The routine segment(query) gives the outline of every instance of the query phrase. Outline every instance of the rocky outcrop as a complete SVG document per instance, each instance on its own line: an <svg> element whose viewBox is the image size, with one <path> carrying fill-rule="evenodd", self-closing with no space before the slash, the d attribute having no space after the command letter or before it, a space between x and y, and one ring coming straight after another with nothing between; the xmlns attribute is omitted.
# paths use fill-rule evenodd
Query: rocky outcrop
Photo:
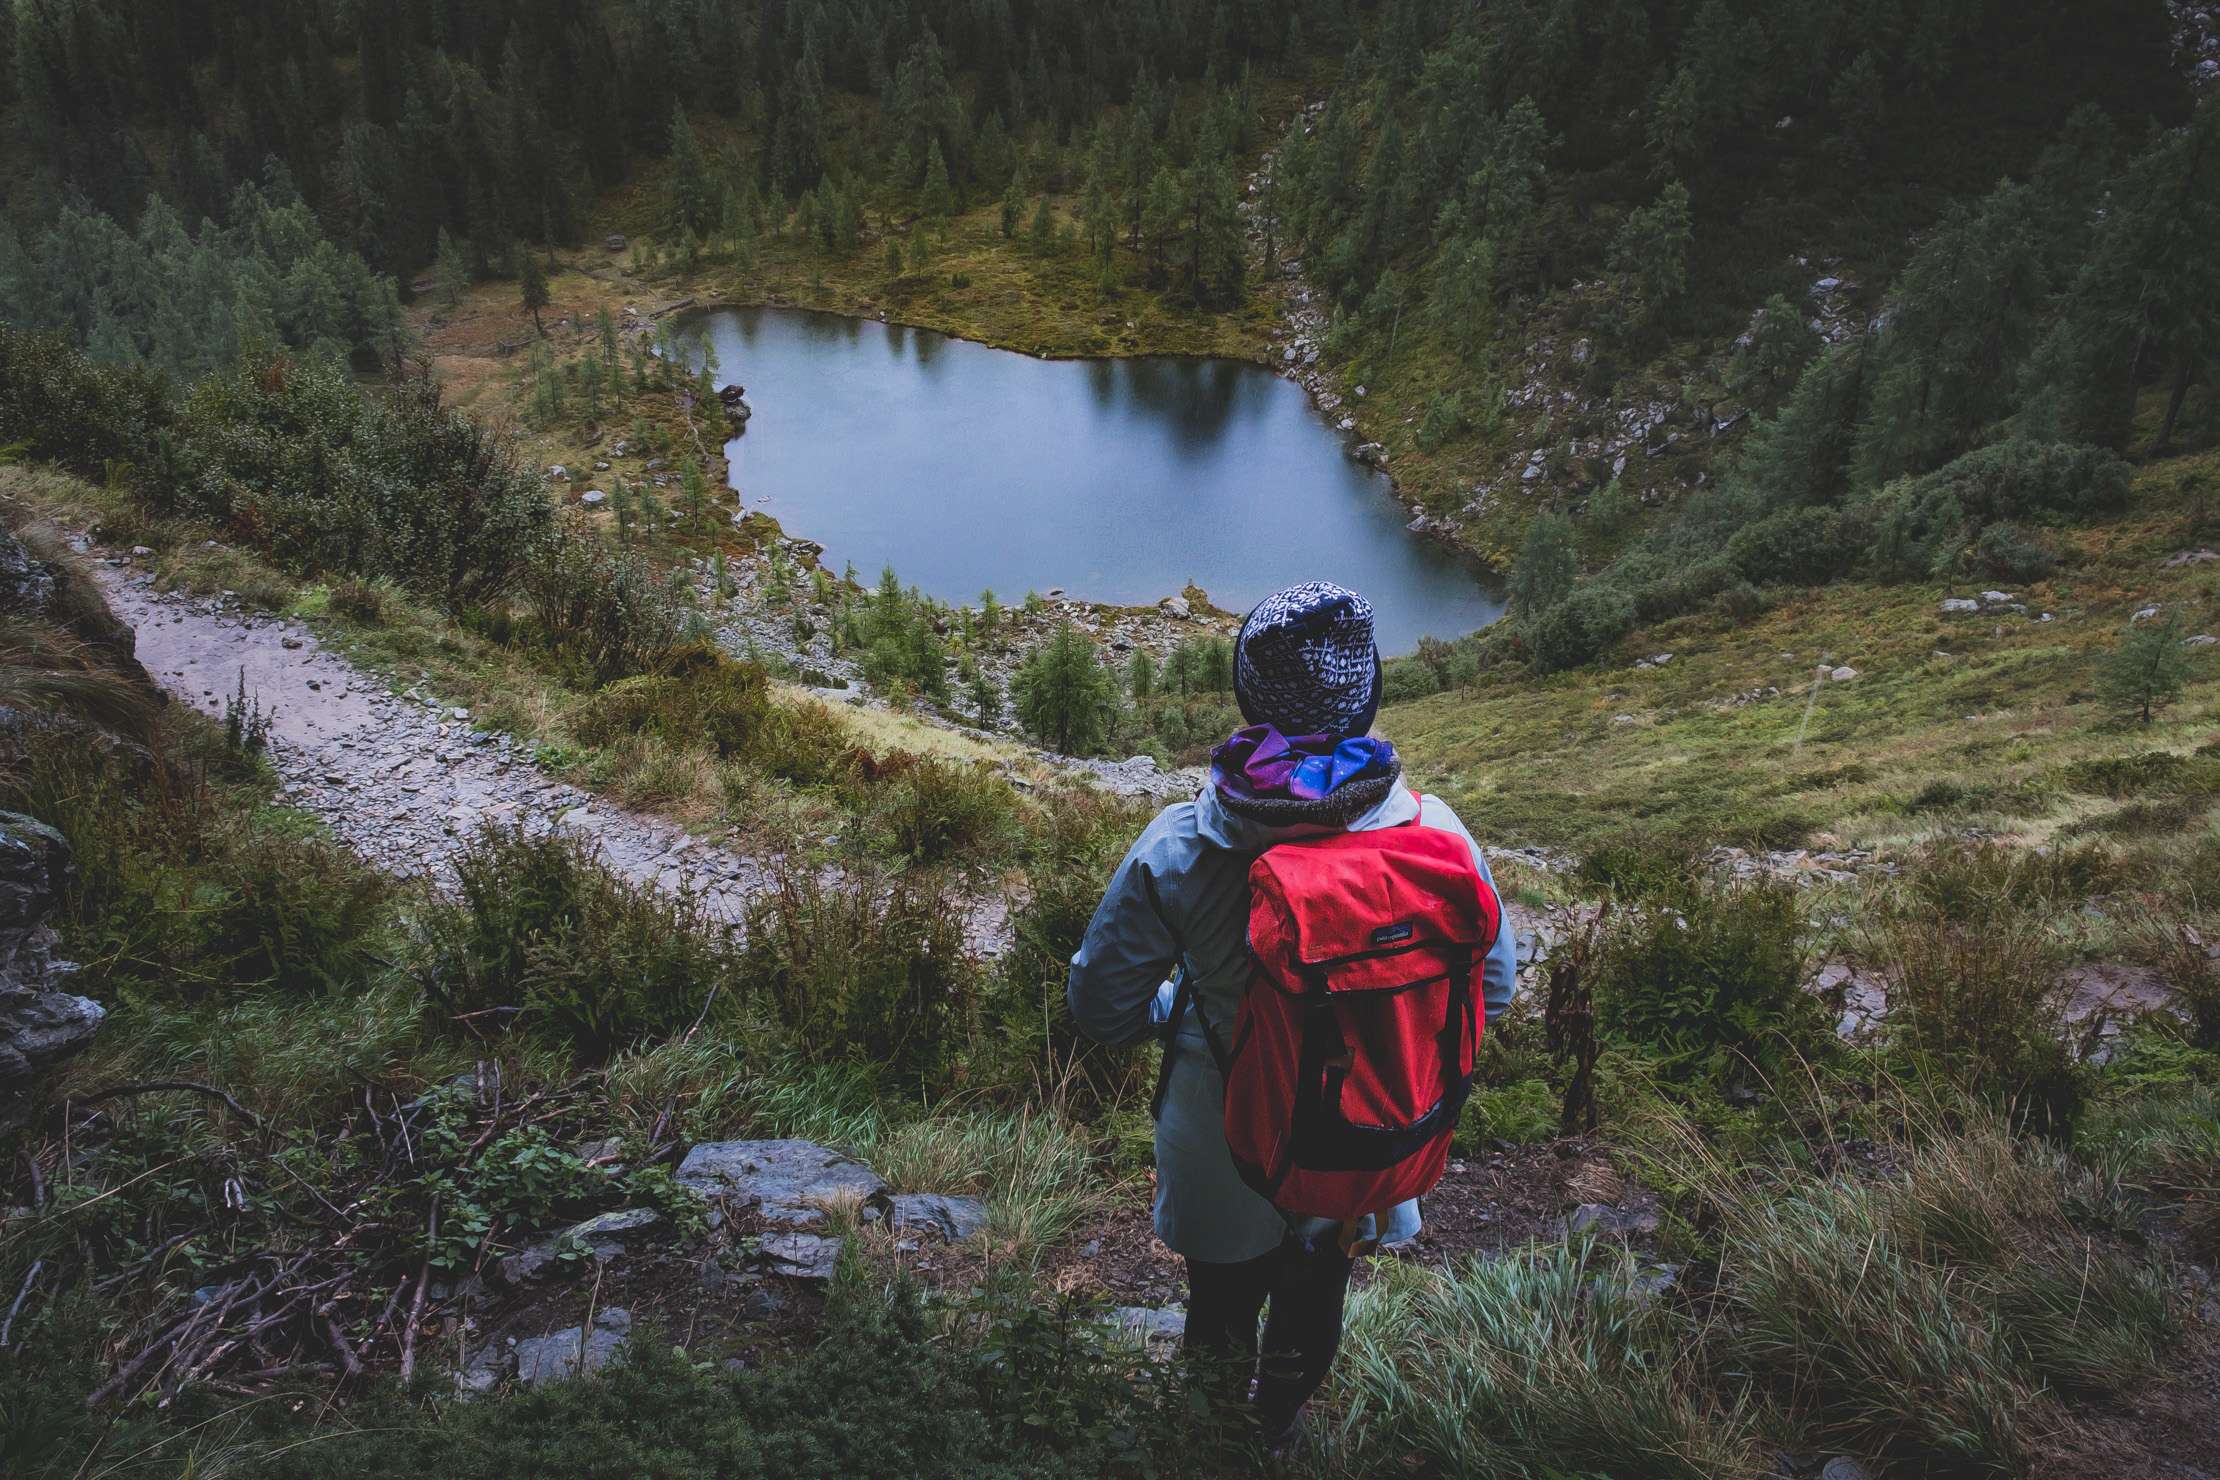
<svg viewBox="0 0 2220 1480"><path fill-rule="evenodd" d="M54 957L55 936L47 921L70 882L74 869L67 841L51 827L20 814L0 813L0 1127L16 1125L27 1109L36 1079L47 1069L88 1047L105 1013L100 1004L62 989L75 966Z"/></svg>

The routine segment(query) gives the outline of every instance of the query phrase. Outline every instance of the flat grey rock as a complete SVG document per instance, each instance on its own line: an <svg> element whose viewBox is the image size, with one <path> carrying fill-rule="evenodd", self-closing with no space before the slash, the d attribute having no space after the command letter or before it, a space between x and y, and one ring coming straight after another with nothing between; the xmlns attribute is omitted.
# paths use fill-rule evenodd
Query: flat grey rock
<svg viewBox="0 0 2220 1480"><path fill-rule="evenodd" d="M844 1199L872 1200L884 1196L887 1184L867 1167L816 1143L795 1139L706 1142L691 1148L678 1170L677 1180L707 1197L725 1197L743 1205L755 1205L772 1221L811 1226L823 1220L819 1204Z"/></svg>
<svg viewBox="0 0 2220 1480"><path fill-rule="evenodd" d="M1129 1306L1114 1308L1105 1319L1105 1323L1119 1332L1138 1336L1146 1342L1175 1341L1183 1338L1186 1318L1183 1309Z"/></svg>
<svg viewBox="0 0 2220 1480"><path fill-rule="evenodd" d="M810 1281L830 1280L836 1271L844 1240L805 1232L789 1232L770 1235L762 1240L760 1252L763 1265L767 1273L785 1278Z"/></svg>
<svg viewBox="0 0 2220 1480"><path fill-rule="evenodd" d="M896 1194L891 1200L891 1226L896 1229L935 1231L945 1242L954 1243L970 1238L983 1230L989 1215L985 1202L975 1197L924 1193Z"/></svg>
<svg viewBox="0 0 2220 1480"><path fill-rule="evenodd" d="M632 1322L628 1310L612 1308L599 1312L590 1331L573 1326L547 1336L518 1342L515 1352L518 1378L532 1387L595 1372L606 1366L625 1342Z"/></svg>

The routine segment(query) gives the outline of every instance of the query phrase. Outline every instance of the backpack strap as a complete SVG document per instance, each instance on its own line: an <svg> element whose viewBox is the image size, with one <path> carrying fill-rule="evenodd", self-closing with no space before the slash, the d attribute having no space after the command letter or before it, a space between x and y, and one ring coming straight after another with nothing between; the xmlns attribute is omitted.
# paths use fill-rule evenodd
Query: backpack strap
<svg viewBox="0 0 2220 1480"><path fill-rule="evenodd" d="M1187 1012L1194 1011L1210 1055L1224 1077L1229 1067L1229 1057L1209 1023L1193 988L1193 964L1187 957L1181 932L1164 909L1156 887L1154 875L1144 870L1141 876L1150 905L1173 939L1176 956L1174 996L1167 1019L1161 1030L1163 1049L1157 1083L1149 1106L1152 1119L1160 1118L1169 1090L1177 1037Z"/></svg>

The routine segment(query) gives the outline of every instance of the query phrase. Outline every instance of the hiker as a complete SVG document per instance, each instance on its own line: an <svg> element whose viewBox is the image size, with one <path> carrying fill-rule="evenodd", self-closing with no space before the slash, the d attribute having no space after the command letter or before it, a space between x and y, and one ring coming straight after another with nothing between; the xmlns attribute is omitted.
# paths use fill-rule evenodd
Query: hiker
<svg viewBox="0 0 2220 1480"><path fill-rule="evenodd" d="M1097 1041L1123 1045L1157 1032L1166 1042L1155 1129L1155 1233L1185 1261L1189 1284L1185 1344L1190 1357L1234 1377L1238 1401L1256 1374L1252 1413L1268 1446L1281 1451L1295 1440L1302 1407L1323 1381L1338 1346L1353 1250L1409 1240L1421 1226L1415 1199L1341 1227L1328 1220L1286 1215L1238 1171L1226 1124L1226 1052L1251 978L1251 866L1273 845L1419 824L1438 853L1449 835L1455 870L1463 874L1466 850L1490 915L1473 953L1487 1017L1506 1010L1515 985L1516 937L1501 923L1485 861L1461 822L1444 802L1406 789L1392 744L1369 736L1380 698L1381 672L1369 603L1355 593L1321 581L1284 590L1259 603L1242 626L1234 657L1235 696L1247 726L1213 751L1210 783L1195 799L1170 805L1145 829L1117 870L1071 963L1067 997L1079 1030ZM1443 1125L1430 1178L1438 1177L1449 1134ZM1401 938L1410 926L1377 929L1374 940ZM1452 1123L1466 1088L1460 1084L1446 1115ZM1259 1362L1258 1317L1270 1305Z"/></svg>

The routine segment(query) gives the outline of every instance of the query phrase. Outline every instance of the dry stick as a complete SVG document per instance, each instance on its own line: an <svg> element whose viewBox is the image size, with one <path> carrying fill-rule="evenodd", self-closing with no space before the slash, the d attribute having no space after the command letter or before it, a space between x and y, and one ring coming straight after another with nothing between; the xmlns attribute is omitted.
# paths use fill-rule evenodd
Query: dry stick
<svg viewBox="0 0 2220 1480"><path fill-rule="evenodd" d="M155 1092L178 1091L194 1092L220 1101L236 1115L259 1129L261 1118L247 1109L229 1094L213 1086L189 1081L167 1080L144 1082L115 1086L84 1096L71 1097L75 1105L89 1105L109 1099Z"/></svg>
<svg viewBox="0 0 2220 1480"><path fill-rule="evenodd" d="M34 1212L43 1212L46 1204L46 1192L44 1178L36 1155L27 1146L22 1153L28 1172L31 1189L32 1207Z"/></svg>
<svg viewBox="0 0 2220 1480"><path fill-rule="evenodd" d="M433 1250L430 1245L436 1243L438 1224L438 1202L436 1194L430 1205L426 1255L421 1268L404 1335L399 1377L404 1387L411 1381L414 1369L416 1336L426 1298Z"/></svg>
<svg viewBox="0 0 2220 1480"><path fill-rule="evenodd" d="M324 1316L324 1328L333 1346L340 1356L344 1365L346 1377L359 1379L363 1372L363 1364L348 1341L335 1317L328 1314Z"/></svg>
<svg viewBox="0 0 2220 1480"><path fill-rule="evenodd" d="M34 1260L10 1309L4 1323L0 1323L0 1348L8 1347L13 1325L34 1283L43 1269L43 1260Z"/></svg>

